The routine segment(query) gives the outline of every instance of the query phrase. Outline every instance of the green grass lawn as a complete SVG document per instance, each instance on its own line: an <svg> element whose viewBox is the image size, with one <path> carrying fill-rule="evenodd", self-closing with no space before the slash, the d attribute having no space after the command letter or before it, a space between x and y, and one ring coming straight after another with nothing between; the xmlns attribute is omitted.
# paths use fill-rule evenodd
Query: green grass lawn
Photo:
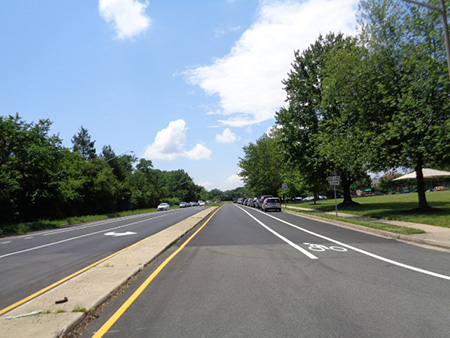
<svg viewBox="0 0 450 338"><path fill-rule="evenodd" d="M359 203L359 206L343 207L338 206L338 213L346 213L369 217L403 221L427 224L445 227L450 227L450 191L427 192L426 197L429 205L439 211L428 213L416 213L411 211L418 207L418 197L417 193L388 195L354 198L353 200ZM303 202L289 205L313 209L320 211L335 211L335 203L334 199L316 201L318 202L315 206L313 202ZM338 205L343 199L337 199Z"/></svg>

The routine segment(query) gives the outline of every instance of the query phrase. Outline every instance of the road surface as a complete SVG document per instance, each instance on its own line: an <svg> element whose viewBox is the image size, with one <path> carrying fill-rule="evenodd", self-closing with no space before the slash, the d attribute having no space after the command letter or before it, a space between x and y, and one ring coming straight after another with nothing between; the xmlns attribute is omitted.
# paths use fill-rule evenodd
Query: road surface
<svg viewBox="0 0 450 338"><path fill-rule="evenodd" d="M57 229L35 232L26 235L0 238L0 310L86 267L95 262L158 232L198 212L201 208L185 208L110 219Z"/></svg>
<svg viewBox="0 0 450 338"><path fill-rule="evenodd" d="M192 231L202 229L184 246L190 234L165 254L151 264L132 286L83 331L82 337L237 337L449 337L450 328L450 252L433 250L342 228L284 213L264 213L254 209L236 205L224 205L204 226L200 225ZM135 300L123 306L128 297L176 250L180 250L142 291L137 291Z"/></svg>

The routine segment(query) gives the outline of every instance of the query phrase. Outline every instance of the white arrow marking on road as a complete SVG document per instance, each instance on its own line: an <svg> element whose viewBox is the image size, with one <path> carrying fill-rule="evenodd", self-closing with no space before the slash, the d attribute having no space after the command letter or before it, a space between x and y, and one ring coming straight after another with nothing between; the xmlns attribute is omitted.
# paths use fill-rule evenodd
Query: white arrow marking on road
<svg viewBox="0 0 450 338"><path fill-rule="evenodd" d="M133 232L128 231L124 233L109 232L104 234L106 236L110 236L117 237L122 236L133 235L137 233Z"/></svg>

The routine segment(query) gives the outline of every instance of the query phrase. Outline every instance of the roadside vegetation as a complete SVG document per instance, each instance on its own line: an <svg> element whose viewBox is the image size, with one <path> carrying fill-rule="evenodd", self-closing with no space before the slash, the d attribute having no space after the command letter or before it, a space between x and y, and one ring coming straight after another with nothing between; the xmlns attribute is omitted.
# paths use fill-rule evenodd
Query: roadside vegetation
<svg viewBox="0 0 450 338"><path fill-rule="evenodd" d="M411 212L417 202L417 193L375 196L356 198L359 204L354 206L338 206L338 215L341 213L351 214L363 217L393 220L426 224L445 227L450 227L450 191L427 192L427 198L429 205L437 211L430 213ZM317 215L321 217L327 217L331 216L316 212L335 212L335 199L319 200L316 204L310 202L288 203L287 206L300 207L315 210ZM340 219L346 222L354 222L354 220L342 217ZM337 203L343 200L338 198Z"/></svg>
<svg viewBox="0 0 450 338"><path fill-rule="evenodd" d="M400 226L369 220L336 216L332 214L319 213L316 211L311 211L288 209L291 211L322 218L339 221L341 222L354 224L366 227L390 232L403 235L408 235L425 233L423 230Z"/></svg>
<svg viewBox="0 0 450 338"><path fill-rule="evenodd" d="M314 196L314 202L305 203L312 208L327 211L334 211L334 202L319 200L320 195L332 196L332 188L327 181L327 176L339 176L339 211L370 217L412 221L449 227L449 193L425 192L439 184L449 187L449 180L435 178L432 182L423 177L424 167L450 171L450 84L442 22L440 14L403 1L385 0L360 0L358 10L358 36L349 37L333 32L320 36L306 50L294 52L290 71L282 82L286 95L286 104L275 114L276 125L258 139L243 148L244 155L239 162L241 176L249 193L245 198L267 194L277 195L286 199ZM417 172L414 180L398 182L393 180L400 175L398 169ZM355 196L375 192L387 194L409 190L411 194L361 198ZM370 173L382 173L379 182L373 182Z"/></svg>
<svg viewBox="0 0 450 338"><path fill-rule="evenodd" d="M143 158L139 159L128 152L117 155L109 145L103 147L101 153L97 154L95 144L87 130L82 126L72 139L73 147L69 149L62 145L62 140L56 135L49 134L52 121L46 120L28 123L17 114L13 116L0 116L0 235L15 233L21 233L106 218L154 210L160 202L165 202L176 208L181 201L216 200L225 197L232 198L239 190L227 192L215 190L208 192L201 186L195 184L190 176L184 170L164 171L154 168L151 161Z"/></svg>

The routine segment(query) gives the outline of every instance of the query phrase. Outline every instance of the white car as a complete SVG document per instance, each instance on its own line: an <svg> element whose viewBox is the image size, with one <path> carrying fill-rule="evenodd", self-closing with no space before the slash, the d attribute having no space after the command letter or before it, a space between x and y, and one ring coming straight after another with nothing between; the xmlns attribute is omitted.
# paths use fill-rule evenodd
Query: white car
<svg viewBox="0 0 450 338"><path fill-rule="evenodd" d="M279 198L271 197L267 197L262 203L262 210L265 212L269 211L270 209L281 212L281 202Z"/></svg>
<svg viewBox="0 0 450 338"><path fill-rule="evenodd" d="M165 203L160 203L162 204L159 204L157 208L158 208L158 212L159 211L169 210L170 208L169 204Z"/></svg>
<svg viewBox="0 0 450 338"><path fill-rule="evenodd" d="M201 206L205 206L205 202L200 200L199 202L198 200L198 205Z"/></svg>

